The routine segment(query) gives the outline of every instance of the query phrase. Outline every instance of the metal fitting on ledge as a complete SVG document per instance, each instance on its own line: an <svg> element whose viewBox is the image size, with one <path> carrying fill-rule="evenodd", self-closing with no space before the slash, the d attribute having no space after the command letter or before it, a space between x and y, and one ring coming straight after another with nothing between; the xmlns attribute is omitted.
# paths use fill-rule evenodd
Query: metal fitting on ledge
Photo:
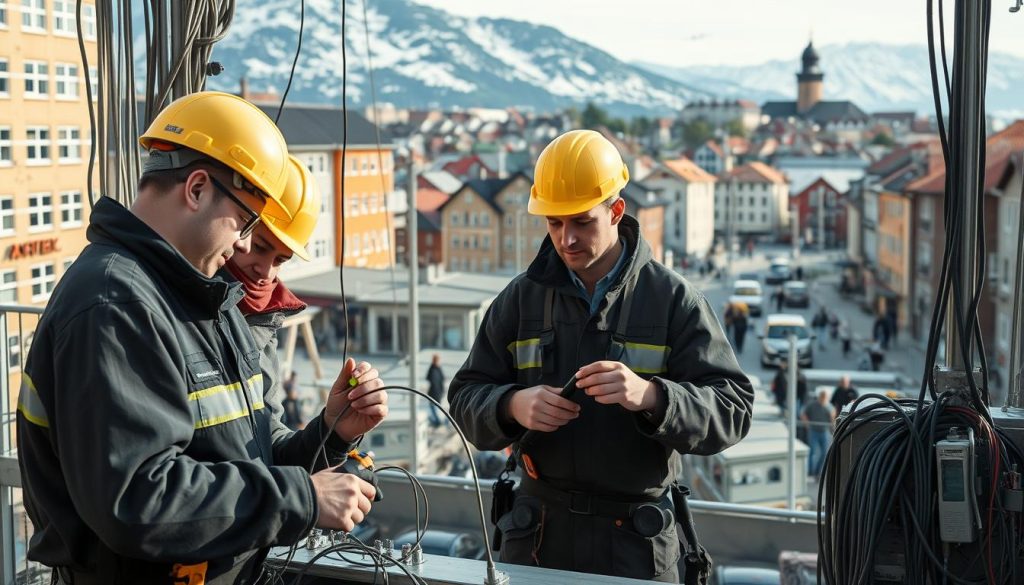
<svg viewBox="0 0 1024 585"><path fill-rule="evenodd" d="M424 563L424 559L422 549L418 546L414 546L410 543L402 544L401 553L401 561L407 565L412 566L417 566Z"/></svg>

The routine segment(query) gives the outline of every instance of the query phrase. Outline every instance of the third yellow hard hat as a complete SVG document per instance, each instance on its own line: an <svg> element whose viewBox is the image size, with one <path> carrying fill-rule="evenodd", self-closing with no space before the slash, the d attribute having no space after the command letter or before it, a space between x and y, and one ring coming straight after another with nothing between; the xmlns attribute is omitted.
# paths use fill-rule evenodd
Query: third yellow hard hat
<svg viewBox="0 0 1024 585"><path fill-rule="evenodd" d="M319 217L321 202L321 195L316 179L304 164L292 155L290 157L289 179L280 202L282 206L289 214L290 218L277 214L268 206L261 215L262 221L275 236L298 256L304 260L310 259L306 246L313 233Z"/></svg>
<svg viewBox="0 0 1024 585"><path fill-rule="evenodd" d="M291 171L287 146L281 133L273 121L256 106L237 96L221 92L203 91L184 96L172 102L159 112L139 140L143 148L167 151L166 144L190 149L225 165L238 174L243 181L240 186L252 192L252 186L267 198L267 206L279 215L287 214L279 204Z"/></svg>
<svg viewBox="0 0 1024 585"><path fill-rule="evenodd" d="M528 207L529 214L546 216L565 216L586 212L608 198L619 193L629 180L628 170L615 146L596 131L584 130L574 130L559 136L542 151L537 162Z"/></svg>

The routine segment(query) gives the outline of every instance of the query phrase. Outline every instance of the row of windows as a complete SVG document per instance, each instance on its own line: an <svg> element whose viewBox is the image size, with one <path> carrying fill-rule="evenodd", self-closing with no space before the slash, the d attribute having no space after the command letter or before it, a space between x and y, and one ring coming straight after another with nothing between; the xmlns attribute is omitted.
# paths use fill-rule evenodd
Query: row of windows
<svg viewBox="0 0 1024 585"><path fill-rule="evenodd" d="M733 215L736 221L744 221L744 212L734 212ZM756 215L753 211L746 214L749 222L757 222ZM768 223L768 213L761 213L760 215L762 223ZM719 210L715 210L715 220L719 221L724 214L720 214ZM680 235L677 229L677 237Z"/></svg>
<svg viewBox="0 0 1024 585"><path fill-rule="evenodd" d="M346 194L344 198L348 201L347 214L351 217L368 214L376 214L386 211L386 195L377 193Z"/></svg>
<svg viewBox="0 0 1024 585"><path fill-rule="evenodd" d="M489 235L485 235L479 238L477 235L468 236L452 235L451 240L451 245L452 249L490 250L491 246L491 239Z"/></svg>
<svg viewBox="0 0 1024 585"><path fill-rule="evenodd" d="M0 2L0 29L10 27L8 12L21 11L21 31L40 34L46 34L50 32L47 27L48 21L52 24L52 33L61 36L77 36L76 0L53 0L52 7L52 19L47 18L46 0L20 0L20 6L15 5L15 2ZM96 40L96 13L95 6L91 4L83 4L82 19L83 37L88 40Z"/></svg>
<svg viewBox="0 0 1024 585"><path fill-rule="evenodd" d="M385 175L391 173L393 169L393 158L388 155L379 155L375 152L365 155L354 155L346 157L349 161L347 166L348 176L365 175L374 175L378 174L379 162L383 162L384 171Z"/></svg>
<svg viewBox="0 0 1024 585"><path fill-rule="evenodd" d="M477 259L475 258L462 258L456 257L449 260L450 270L454 271L483 272L490 272L492 265L490 258Z"/></svg>
<svg viewBox="0 0 1024 585"><path fill-rule="evenodd" d="M51 193L33 193L28 196L28 206L25 212L29 221L29 233L35 233L50 230L54 227L53 217L54 213L53 197ZM59 193L59 200L60 224L62 228L81 227L83 220L83 199L81 191L67 191ZM0 196L0 237L12 236L16 234L16 213L13 196Z"/></svg>
<svg viewBox="0 0 1024 585"><path fill-rule="evenodd" d="M25 145L26 164L33 165L44 165L51 164L53 155L51 132L50 127L42 125L26 126L24 140L17 143L18 146ZM58 126L56 129L57 159L60 164L76 164L82 162L82 148L81 129L76 126ZM13 157L15 142L12 137L12 130L10 126L0 126L0 166L7 166L13 164Z"/></svg>
<svg viewBox="0 0 1024 585"><path fill-rule="evenodd" d="M504 238L504 248L509 251L513 250L513 246L515 240L513 236L506 235ZM533 237L532 243L531 250L535 250L539 249L544 239L543 237ZM524 242L526 238L520 238L520 242Z"/></svg>
<svg viewBox="0 0 1024 585"><path fill-rule="evenodd" d="M748 201L748 206L755 207L760 201L760 206L765 207L769 207L770 203L769 197L765 196L758 198L751 196L747 198L741 197L734 197L732 198L737 207L744 207L744 201ZM722 195L716 198L716 205L727 205Z"/></svg>
<svg viewBox="0 0 1024 585"><path fill-rule="evenodd" d="M361 255L369 255L375 253L390 251L390 240L386 229L373 230L345 237L345 256L357 257Z"/></svg>
<svg viewBox="0 0 1024 585"><path fill-rule="evenodd" d="M541 226L542 217L537 216L533 216L528 218L524 217L520 223L520 227L524 228L531 224L535 229ZM515 213L505 213L505 225L510 228L515 226ZM453 225L457 225L454 221L454 219L457 214L453 214Z"/></svg>
<svg viewBox="0 0 1024 585"><path fill-rule="evenodd" d="M52 292L56 283L56 262L45 262L30 266L30 279L28 283L31 288L32 302L37 302L47 300ZM17 290L20 284L17 280L17 271L12 268L0 269L0 303L17 303ZM67 271L76 258L67 258L61 262L63 271Z"/></svg>
<svg viewBox="0 0 1024 585"><path fill-rule="evenodd" d="M14 81L20 78L22 82L20 86L26 99L48 99L52 93L59 100L77 100L82 94L79 64L57 62L52 63L52 77L51 73L51 63L43 60L23 60L20 71L5 57L0 57L0 97L7 97L18 85ZM93 90L92 99L97 100L98 70L94 67L89 67L89 83Z"/></svg>

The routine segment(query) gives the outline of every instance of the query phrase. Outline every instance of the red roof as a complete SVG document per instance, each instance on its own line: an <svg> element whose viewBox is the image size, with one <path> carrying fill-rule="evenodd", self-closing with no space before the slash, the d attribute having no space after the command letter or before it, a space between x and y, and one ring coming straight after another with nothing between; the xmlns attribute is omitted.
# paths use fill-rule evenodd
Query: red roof
<svg viewBox="0 0 1024 585"><path fill-rule="evenodd" d="M435 211L449 199L449 195L439 190L428 188L418 188L416 192L416 206L418 211L426 213Z"/></svg>
<svg viewBox="0 0 1024 585"><path fill-rule="evenodd" d="M1003 177L1010 162L1013 153L1024 150L1024 120L1017 120L1001 131L989 136L986 141L985 191L988 191L997 186ZM907 190L921 193L942 194L945 190L945 171L944 162L941 156L941 145L932 142L929 146L929 164L934 166L934 171L908 185Z"/></svg>
<svg viewBox="0 0 1024 585"><path fill-rule="evenodd" d="M715 182L715 177L702 169L689 159L684 157L674 160L667 160L663 161L664 166L683 179L688 182Z"/></svg>
<svg viewBox="0 0 1024 585"><path fill-rule="evenodd" d="M720 175L720 180L727 180L735 177L738 182L753 183L762 183L789 184L788 180L782 172L764 163L758 161L754 161L733 169Z"/></svg>

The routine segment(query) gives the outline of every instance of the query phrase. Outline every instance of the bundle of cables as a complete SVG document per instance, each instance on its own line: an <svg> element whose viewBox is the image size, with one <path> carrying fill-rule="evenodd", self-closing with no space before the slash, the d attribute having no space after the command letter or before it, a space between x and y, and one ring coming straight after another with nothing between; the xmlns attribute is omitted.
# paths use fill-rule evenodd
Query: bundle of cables
<svg viewBox="0 0 1024 585"><path fill-rule="evenodd" d="M332 543L307 561L304 567L299 570L292 566L295 553L301 541L292 544L279 567L264 566L263 573L257 581L260 585L299 585L317 561L328 556L355 566L375 568L374 584L378 575L382 575L382 583L388 583L387 567L396 567L414 583L425 583L422 577L412 574L405 564L410 560L405 556L395 557L390 555L390 551L383 551L367 545L351 534L344 534L340 543ZM460 437L469 460L470 467L477 490L477 497L489 572L494 571L494 563L488 538L482 500L479 491L479 478L466 437L450 414L434 399L427 394L415 389L400 385L386 385L372 392L395 390L412 393L425 399L446 416ZM403 473L413 485L416 523L416 539L411 548L412 554L419 549L429 522L429 505L425 490L419 480L411 472L396 466L383 466L375 469L375 473L380 471L391 470ZM311 474L316 467L316 461L322 459L327 464L325 446L337 423L348 413L350 405L346 405L326 428L307 471ZM297 572L296 577L286 583L284 574L289 571ZM422 526L420 522L420 497L423 501L424 515ZM359 561L345 555L361 554Z"/></svg>
<svg viewBox="0 0 1024 585"><path fill-rule="evenodd" d="M1018 583L1020 516L1008 514L1003 508L1002 493L1019 476L1015 470L1024 468L1024 455L993 423L988 409L987 364L977 315L985 278L985 213L964 213L967 200L984 209L985 129L984 99L991 4L958 0L955 12L956 47L951 84L946 59L942 1L938 2L938 28L946 100L950 108L948 132L943 114L935 45L935 16L931 0L927 0L929 52L933 91L946 174L944 213L946 241L918 400L895 400L880 396L864 396L853 403L838 426L818 492L819 581L830 585L877 582L887 579L910 584L976 584ZM981 486L970 490L978 513L971 521L980 531L980 542L951 547L941 539L938 518L936 443L946 438L952 428L967 429L977 438L975 469ZM935 361L944 327L954 328L960 345L955 350L964 367L962 388L937 392ZM968 47L971 25L980 33L980 46ZM975 221L976 237L971 242L968 221ZM977 260L970 274L963 273L968 260ZM954 319L944 323L950 300ZM964 172L977 169L977 180Z"/></svg>

